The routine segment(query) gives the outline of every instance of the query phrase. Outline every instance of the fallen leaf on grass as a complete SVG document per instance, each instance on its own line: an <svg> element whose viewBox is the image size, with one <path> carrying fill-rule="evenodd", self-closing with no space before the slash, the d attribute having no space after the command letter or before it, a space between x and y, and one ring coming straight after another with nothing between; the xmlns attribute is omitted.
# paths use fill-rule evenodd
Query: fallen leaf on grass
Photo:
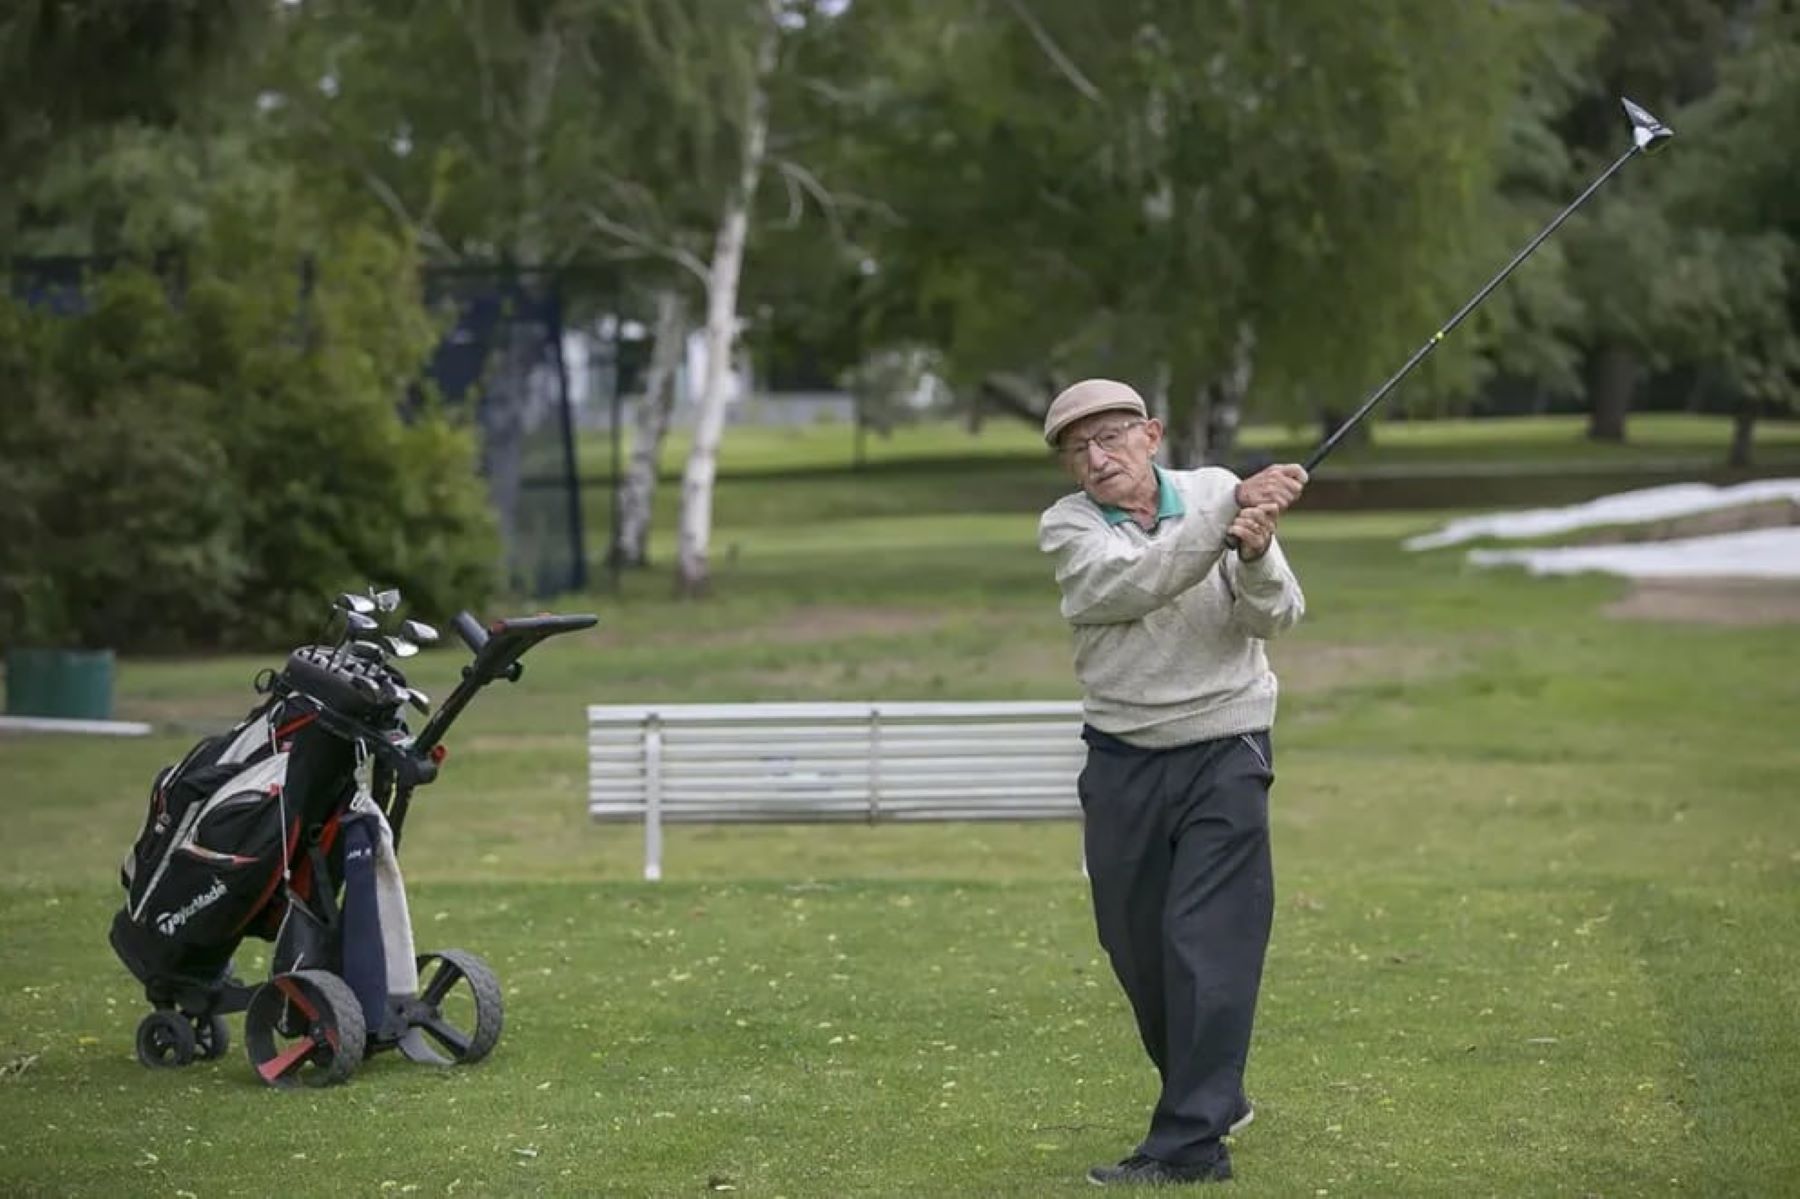
<svg viewBox="0 0 1800 1199"><path fill-rule="evenodd" d="M40 1055L34 1053L19 1055L5 1062L0 1064L0 1079L21 1076L28 1071L38 1062Z"/></svg>

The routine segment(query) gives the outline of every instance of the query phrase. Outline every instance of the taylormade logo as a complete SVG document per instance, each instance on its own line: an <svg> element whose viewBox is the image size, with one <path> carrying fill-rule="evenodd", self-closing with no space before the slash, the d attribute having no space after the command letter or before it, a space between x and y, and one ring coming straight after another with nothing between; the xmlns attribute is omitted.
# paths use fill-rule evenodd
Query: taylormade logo
<svg viewBox="0 0 1800 1199"><path fill-rule="evenodd" d="M178 909L162 913L155 919L155 926L160 934L166 937L171 936L194 915L214 903L227 893L221 880L215 879L209 889L195 896Z"/></svg>

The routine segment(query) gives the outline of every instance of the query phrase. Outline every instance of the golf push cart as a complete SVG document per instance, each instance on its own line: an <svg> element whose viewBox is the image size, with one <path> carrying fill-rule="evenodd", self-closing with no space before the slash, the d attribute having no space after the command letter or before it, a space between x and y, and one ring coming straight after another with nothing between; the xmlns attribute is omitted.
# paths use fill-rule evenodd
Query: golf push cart
<svg viewBox="0 0 1800 1199"><path fill-rule="evenodd" d="M175 1067L223 1056L231 1040L224 1016L242 1010L247 1053L260 1078L275 1087L332 1085L348 1078L368 1053L397 1048L411 1060L444 1065L477 1062L494 1048L503 1025L502 991L484 960L460 949L416 954L396 850L414 789L434 781L445 755L443 735L479 690L496 679L518 680L524 654L543 639L593 626L593 615L544 615L495 621L484 628L466 611L451 622L475 655L438 711L395 664L438 638L431 626L406 619L395 633L383 632L383 618L400 607L397 590L342 595L332 607L343 633L336 643L295 648L281 670L264 670L255 682L262 701L230 732L203 740L155 778L143 830L121 866L127 901L113 919L109 941L155 1008L136 1029L137 1058L148 1067ZM232 974L232 955L249 935L274 942L269 979L257 986ZM408 705L429 718L415 736L403 720Z"/></svg>

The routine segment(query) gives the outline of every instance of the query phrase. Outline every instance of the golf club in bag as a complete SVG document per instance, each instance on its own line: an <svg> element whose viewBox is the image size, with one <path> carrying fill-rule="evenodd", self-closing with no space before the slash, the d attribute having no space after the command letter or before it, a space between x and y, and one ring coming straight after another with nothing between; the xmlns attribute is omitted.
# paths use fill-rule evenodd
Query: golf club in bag
<svg viewBox="0 0 1800 1199"><path fill-rule="evenodd" d="M396 664L438 637L432 627L411 619L384 635L381 617L400 607L397 590L345 595L333 605L343 633L336 645L310 644L294 649L281 670L264 670L255 685L263 700L230 732L203 740L155 778L143 830L121 866L127 901L111 921L110 942L155 1009L137 1026L137 1056L148 1067L175 1067L223 1055L230 1041L224 1015L243 1011L245 1047L258 1076L271 1086L328 1085L346 1080L368 1053L397 1048L411 1060L443 1065L474 1063L493 1050L504 1022L500 987L483 959L458 949L416 955L396 851L414 790L435 780L445 755L442 737L478 691L498 678L518 681L524 653L545 638L593 626L593 615L546 615L494 621L484 628L466 611L451 622L475 656L435 715L428 697L409 684ZM247 936L273 941L269 979L257 986L233 978L232 957ZM401 718L408 705L429 717L415 737Z"/></svg>
<svg viewBox="0 0 1800 1199"><path fill-rule="evenodd" d="M1602 186L1634 156L1657 152L1673 135L1673 131L1646 110L1629 99L1621 97L1621 103L1632 127L1632 144L1572 202L1551 221L1412 355L1399 370L1364 400L1361 405L1316 448L1303 464L1309 476L1378 404L1384 399L1505 279ZM1227 536L1227 544L1233 549L1238 548L1236 538Z"/></svg>

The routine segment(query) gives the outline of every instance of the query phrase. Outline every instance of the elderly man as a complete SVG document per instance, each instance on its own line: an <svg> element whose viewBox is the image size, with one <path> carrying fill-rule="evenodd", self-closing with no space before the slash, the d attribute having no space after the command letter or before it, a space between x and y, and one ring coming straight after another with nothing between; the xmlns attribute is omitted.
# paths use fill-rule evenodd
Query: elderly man
<svg viewBox="0 0 1800 1199"><path fill-rule="evenodd" d="M1084 692L1086 763L1078 784L1098 936L1131 1003L1145 1048L1162 1076L1161 1092L1143 1142L1122 1163L1090 1170L1089 1181L1104 1185L1222 1181L1232 1176L1224 1138L1254 1116L1242 1082L1274 904L1267 817L1277 687L1262 644L1301 619L1304 596L1274 537L1278 518L1302 493L1307 473L1297 465L1273 466L1242 481L1226 469L1164 470L1153 463L1163 431L1132 387L1096 378L1076 384L1054 399L1043 431L1082 491L1059 499L1040 519L1039 547L1054 558L1063 616L1072 625L1075 673Z"/></svg>

